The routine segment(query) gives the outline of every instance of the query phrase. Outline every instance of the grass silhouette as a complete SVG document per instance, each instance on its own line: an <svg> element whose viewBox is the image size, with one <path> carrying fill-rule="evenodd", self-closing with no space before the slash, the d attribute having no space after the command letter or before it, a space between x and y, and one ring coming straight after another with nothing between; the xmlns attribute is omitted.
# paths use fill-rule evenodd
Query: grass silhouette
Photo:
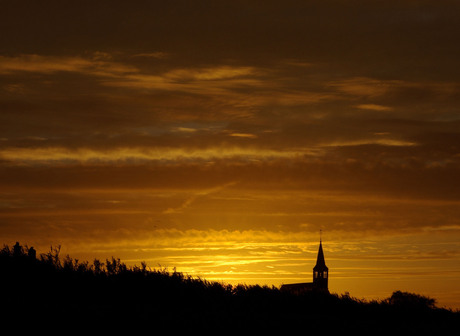
<svg viewBox="0 0 460 336"><path fill-rule="evenodd" d="M40 327L45 330L56 329L66 331L81 327L85 331L98 329L105 332L127 330L151 330L158 333L160 329L180 331L208 331L222 334L240 331L271 332L304 331L308 334L317 332L348 331L355 333L387 334L396 330L410 334L449 331L460 324L460 312L436 307L434 299L412 293L397 291L388 299L370 301L353 298L347 293L340 295L313 291L298 295L283 292L275 287L252 285L232 285L209 281L166 269L150 269L144 262L139 266L130 267L113 257L104 261L82 262L69 256L60 257L60 247L51 247L50 251L35 257L27 246L22 247L18 244L11 248L5 245L0 252L0 274L2 281L1 317L7 325L27 327L36 330Z"/></svg>

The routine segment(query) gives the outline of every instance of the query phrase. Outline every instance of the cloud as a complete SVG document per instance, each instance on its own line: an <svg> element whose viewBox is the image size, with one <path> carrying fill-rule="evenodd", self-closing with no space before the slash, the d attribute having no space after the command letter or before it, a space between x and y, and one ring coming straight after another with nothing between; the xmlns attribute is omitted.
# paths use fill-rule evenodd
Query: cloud
<svg viewBox="0 0 460 336"><path fill-rule="evenodd" d="M455 101L460 91L460 87L458 83L450 81L422 80L393 80L363 77L352 77L350 78L329 82L328 87L333 88L343 95L343 98L356 100L357 99L368 101L376 100L383 103L373 103L371 102L354 105L358 109L378 111L394 111L396 107L419 106L421 102L431 104L435 102L440 106L444 106L443 101ZM393 107L387 106L391 104Z"/></svg>
<svg viewBox="0 0 460 336"><path fill-rule="evenodd" d="M174 132L190 133L194 133L198 131L198 129L189 127L175 127L171 130Z"/></svg>
<svg viewBox="0 0 460 336"><path fill-rule="evenodd" d="M135 67L107 60L108 56L101 57L100 54L95 53L92 58L84 58L75 56L73 57L45 56L33 54L23 55L12 57L0 56L0 73L5 75L20 72L33 72L37 73L50 74L58 72L73 72L106 77L111 77L139 71Z"/></svg>
<svg viewBox="0 0 460 336"><path fill-rule="evenodd" d="M327 147L338 147L353 146L374 145L391 146L400 147L404 147L408 146L409 147L418 145L417 143L409 141L395 139L387 138L374 138L370 139L350 140L351 141L346 140L338 142L327 143L323 143L322 146Z"/></svg>
<svg viewBox="0 0 460 336"><path fill-rule="evenodd" d="M196 192L191 196L186 199L179 207L173 208L169 208L162 213L166 214L174 214L181 213L188 209L192 204L194 202L198 199L196 198L201 198L209 195L217 193L223 190L236 184L236 182L229 182L231 183L226 183L220 186L215 187L210 189L202 190Z"/></svg>
<svg viewBox="0 0 460 336"><path fill-rule="evenodd" d="M363 77L356 77L352 78L330 82L329 85L330 87L335 88L339 91L348 95L364 97L377 97L382 96L390 91L393 87L403 85L403 81L399 80L383 80L371 78Z"/></svg>
<svg viewBox="0 0 460 336"><path fill-rule="evenodd" d="M391 111L392 109L391 107L375 104L359 104L361 105L356 105L356 108L367 110L378 111Z"/></svg>
<svg viewBox="0 0 460 336"><path fill-rule="evenodd" d="M134 148L124 147L107 150L102 150L87 148L79 148L75 149L60 147L43 147L41 148L6 148L0 149L0 159L13 163L50 164L61 163L63 164L68 163L72 164L78 162L83 163L114 162L165 161L181 161L196 160L203 161L217 159L232 159L234 158L268 160L282 158L299 157L313 153L306 149L302 149L287 151L280 151L268 149L264 149L237 147L229 147L223 148L215 147L201 149L160 147L156 148Z"/></svg>
<svg viewBox="0 0 460 336"><path fill-rule="evenodd" d="M164 59L169 57L171 55L167 54L169 53L157 51L159 52L154 52L140 53L132 55L131 57L152 58L157 59Z"/></svg>
<svg viewBox="0 0 460 336"><path fill-rule="evenodd" d="M230 133L229 136L243 138L250 138L254 139L258 137L257 135L248 133Z"/></svg>
<svg viewBox="0 0 460 336"><path fill-rule="evenodd" d="M228 66L216 66L218 67L195 69L176 69L166 73L164 77L174 81L188 81L186 80L204 81L225 80L237 77L243 77L255 74L255 69L252 67Z"/></svg>

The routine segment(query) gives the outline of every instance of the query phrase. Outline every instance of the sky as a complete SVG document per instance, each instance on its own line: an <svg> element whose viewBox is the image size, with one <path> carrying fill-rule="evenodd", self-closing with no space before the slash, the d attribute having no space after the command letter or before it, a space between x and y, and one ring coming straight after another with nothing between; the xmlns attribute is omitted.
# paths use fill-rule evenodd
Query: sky
<svg viewBox="0 0 460 336"><path fill-rule="evenodd" d="M217 281L275 286L287 283L311 281L322 229L323 250L330 274L329 291L367 299L384 299L397 289L430 296L442 307L460 309L460 66L460 3L456 1L377 0L191 1L90 0L66 1L0 0L0 217L0 243L12 246L17 240L44 253L61 244L61 253L87 261L117 257L131 266L144 261L153 268L163 267Z"/></svg>

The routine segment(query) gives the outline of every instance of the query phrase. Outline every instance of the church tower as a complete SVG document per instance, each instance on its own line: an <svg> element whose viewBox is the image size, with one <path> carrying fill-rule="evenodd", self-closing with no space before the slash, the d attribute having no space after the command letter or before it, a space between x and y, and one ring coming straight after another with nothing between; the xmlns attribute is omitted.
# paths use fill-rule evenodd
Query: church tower
<svg viewBox="0 0 460 336"><path fill-rule="evenodd" d="M328 286L328 277L329 275L328 268L325 263L324 254L323 252L321 236L320 237L320 241L316 264L313 270L313 282L303 283L283 284L280 289L283 291L289 292L295 294L301 294L307 292L316 291L325 293L329 293Z"/></svg>
<svg viewBox="0 0 460 336"><path fill-rule="evenodd" d="M324 255L322 247L322 243L320 239L320 243L317 257L317 261L315 266L313 269L313 285L316 289L328 291L328 268L325 263Z"/></svg>

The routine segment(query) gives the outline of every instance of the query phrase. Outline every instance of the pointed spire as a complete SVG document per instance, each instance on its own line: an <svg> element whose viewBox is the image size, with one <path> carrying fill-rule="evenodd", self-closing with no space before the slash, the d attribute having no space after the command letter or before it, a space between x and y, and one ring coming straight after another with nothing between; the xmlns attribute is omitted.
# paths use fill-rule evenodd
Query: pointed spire
<svg viewBox="0 0 460 336"><path fill-rule="evenodd" d="M322 245L322 229L320 229L320 241L318 253L317 257L317 261L315 267L313 268L317 270L322 269L326 269L327 271L327 267L325 263L324 255Z"/></svg>
<svg viewBox="0 0 460 336"><path fill-rule="evenodd" d="M320 240L320 243L317 257L317 261L315 267L315 268L322 267L320 268L324 268L326 267L323 250L322 247L322 243Z"/></svg>

